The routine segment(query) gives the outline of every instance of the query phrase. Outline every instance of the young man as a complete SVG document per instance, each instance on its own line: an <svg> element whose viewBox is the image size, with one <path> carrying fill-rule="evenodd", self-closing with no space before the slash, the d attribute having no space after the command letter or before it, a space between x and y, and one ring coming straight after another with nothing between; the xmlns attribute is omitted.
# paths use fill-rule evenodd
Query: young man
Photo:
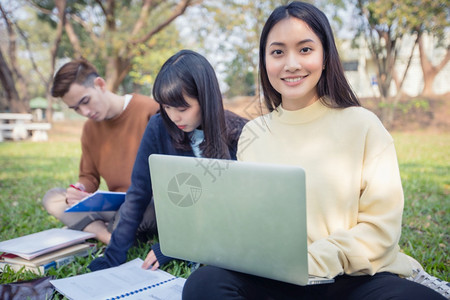
<svg viewBox="0 0 450 300"><path fill-rule="evenodd" d="M99 188L101 177L105 180L109 190L116 192L126 192L131 182L131 174L138 148L149 119L159 110L159 104L149 97L135 94L122 96L111 92L107 89L105 80L99 76L95 67L85 60L76 60L66 64L59 69L54 78L52 90L52 96L61 98L65 104L79 114L88 118L84 125L81 138L82 153L80 163L78 181L67 188L53 188L45 194L42 201L46 210L70 228L95 233L98 240L108 245L117 212L67 213L63 211ZM141 224L148 231L156 230L156 224ZM146 213L154 215L154 211L150 205ZM155 220L154 217L147 220Z"/></svg>

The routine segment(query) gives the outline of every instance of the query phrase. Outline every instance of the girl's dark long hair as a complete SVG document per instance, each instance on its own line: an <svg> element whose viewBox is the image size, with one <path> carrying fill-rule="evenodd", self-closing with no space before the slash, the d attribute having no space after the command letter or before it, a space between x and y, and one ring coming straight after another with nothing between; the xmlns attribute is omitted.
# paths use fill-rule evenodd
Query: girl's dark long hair
<svg viewBox="0 0 450 300"><path fill-rule="evenodd" d="M360 106L360 102L352 90L344 74L343 69L335 43L331 27L325 14L313 5L302 2L293 2L288 5L276 8L269 17L263 28L260 39L259 57L260 77L265 103L268 109L272 111L281 104L281 95L272 86L268 78L266 67L266 47L268 35L270 31L279 21L292 17L304 21L319 38L322 44L324 53L324 65L325 67L317 84L317 89L318 95L323 103L329 107L342 108L353 106Z"/></svg>
<svg viewBox="0 0 450 300"><path fill-rule="evenodd" d="M181 150L191 150L191 145L190 134L182 131L172 122L166 113L162 105L168 105L174 107L189 107L189 104L184 100L184 95L198 100L201 110L201 128L204 132L204 140L200 145L203 157L229 159L230 157L227 140L227 132L225 122L222 97L216 75L210 63L202 55L190 50L182 50L177 53L167 60L162 67L155 80L153 91L153 95L155 99L160 105L160 112L163 118L164 123L172 139L174 147Z"/></svg>

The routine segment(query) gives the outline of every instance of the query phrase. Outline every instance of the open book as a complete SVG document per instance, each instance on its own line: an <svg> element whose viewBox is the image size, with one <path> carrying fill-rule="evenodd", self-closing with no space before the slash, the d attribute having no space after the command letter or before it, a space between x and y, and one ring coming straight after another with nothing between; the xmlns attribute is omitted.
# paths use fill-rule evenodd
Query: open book
<svg viewBox="0 0 450 300"><path fill-rule="evenodd" d="M1 242L0 243L0 252L3 252L13 254L29 260L41 255L52 252L59 249L83 242L87 239L91 238L95 238L95 234L76 230L57 228L47 230L24 236Z"/></svg>
<svg viewBox="0 0 450 300"><path fill-rule="evenodd" d="M155 271L141 269L144 260L138 258L119 266L71 277L49 281L56 289L56 290L68 298L73 300L116 299L149 299L174 300L181 299L182 291L185 282L185 278L179 278L159 269Z"/></svg>
<svg viewBox="0 0 450 300"><path fill-rule="evenodd" d="M126 192L114 192L98 190L97 191L81 200L76 204L69 208L64 211L67 212L77 212L100 211L114 211L118 210L121 205L125 200Z"/></svg>

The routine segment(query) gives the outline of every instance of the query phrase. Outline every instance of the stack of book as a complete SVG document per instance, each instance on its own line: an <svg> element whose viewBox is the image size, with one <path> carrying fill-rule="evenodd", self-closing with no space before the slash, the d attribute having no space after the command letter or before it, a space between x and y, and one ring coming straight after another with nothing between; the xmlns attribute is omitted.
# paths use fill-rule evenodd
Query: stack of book
<svg viewBox="0 0 450 300"><path fill-rule="evenodd" d="M38 274L43 274L52 267L57 268L73 261L77 257L82 257L87 256L96 250L96 244L92 243L86 242L87 239L94 238L94 234L85 232L67 229L55 228L9 240L0 242L0 271L2 271L8 266L15 271L19 271L22 269L31 271Z"/></svg>

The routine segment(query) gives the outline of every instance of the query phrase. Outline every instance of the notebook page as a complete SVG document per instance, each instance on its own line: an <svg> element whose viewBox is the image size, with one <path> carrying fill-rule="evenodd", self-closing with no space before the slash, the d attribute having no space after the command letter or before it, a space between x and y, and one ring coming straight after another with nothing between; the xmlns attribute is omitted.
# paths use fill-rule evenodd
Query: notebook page
<svg viewBox="0 0 450 300"><path fill-rule="evenodd" d="M141 266L143 262L141 259L136 259L119 266L94 272L62 279L52 280L51 282L58 291L70 299L78 300L79 299L109 299L122 295L131 296L140 294L145 292L148 295L153 295L152 292L158 290L147 287L158 284L158 287L162 287L171 282L175 285L175 281L179 283L174 276L161 270L152 271L142 269ZM139 291L139 289L143 289L147 286L146 290ZM181 292L179 292L180 297L181 299ZM166 281L166 283L160 283Z"/></svg>

